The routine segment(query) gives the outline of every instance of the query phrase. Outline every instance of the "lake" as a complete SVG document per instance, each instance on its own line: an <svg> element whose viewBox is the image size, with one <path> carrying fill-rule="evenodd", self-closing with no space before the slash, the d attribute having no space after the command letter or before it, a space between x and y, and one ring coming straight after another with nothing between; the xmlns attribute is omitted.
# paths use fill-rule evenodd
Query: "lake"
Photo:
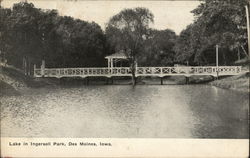
<svg viewBox="0 0 250 158"><path fill-rule="evenodd" d="M207 85L139 85L134 88L129 85L89 85L89 86L31 89L25 90L21 96L5 96L0 98L1 108L1 137L24 137L88 137L99 138L103 137L122 138L216 138L248 138L248 114L249 98L248 94L231 91L218 88Z"/></svg>

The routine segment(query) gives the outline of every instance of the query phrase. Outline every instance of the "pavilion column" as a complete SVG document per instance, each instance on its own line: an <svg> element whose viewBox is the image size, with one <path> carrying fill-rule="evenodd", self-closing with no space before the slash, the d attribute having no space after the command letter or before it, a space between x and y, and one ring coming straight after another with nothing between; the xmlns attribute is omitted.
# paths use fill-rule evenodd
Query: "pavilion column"
<svg viewBox="0 0 250 158"><path fill-rule="evenodd" d="M111 69L113 69L113 58L111 58Z"/></svg>
<svg viewBox="0 0 250 158"><path fill-rule="evenodd" d="M113 72L113 58L109 58L109 71L111 75Z"/></svg>
<svg viewBox="0 0 250 158"><path fill-rule="evenodd" d="M110 58L108 58L108 70L110 67Z"/></svg>
<svg viewBox="0 0 250 158"><path fill-rule="evenodd" d="M110 62L110 58L108 58L108 73L109 75L111 73L110 68L110 64L111 66Z"/></svg>

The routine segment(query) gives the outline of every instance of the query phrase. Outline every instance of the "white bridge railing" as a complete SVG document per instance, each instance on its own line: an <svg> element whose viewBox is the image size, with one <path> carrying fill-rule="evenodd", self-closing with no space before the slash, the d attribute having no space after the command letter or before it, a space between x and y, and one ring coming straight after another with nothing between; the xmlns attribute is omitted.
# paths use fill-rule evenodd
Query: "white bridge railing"
<svg viewBox="0 0 250 158"><path fill-rule="evenodd" d="M202 67L198 66L191 66L189 67L136 67L136 71L135 75L138 76L157 76L159 77L181 75L185 76L200 75L204 75L217 76L217 72L219 76L234 75L241 73L241 67L239 66L219 66L218 68L213 66L206 66ZM41 67L43 68L34 68L34 77L54 77L58 78L65 77L81 77L83 78L93 76L103 76L107 77L118 76L131 76L131 72L132 72L130 67L125 67L101 68L95 67L97 68L45 68Z"/></svg>

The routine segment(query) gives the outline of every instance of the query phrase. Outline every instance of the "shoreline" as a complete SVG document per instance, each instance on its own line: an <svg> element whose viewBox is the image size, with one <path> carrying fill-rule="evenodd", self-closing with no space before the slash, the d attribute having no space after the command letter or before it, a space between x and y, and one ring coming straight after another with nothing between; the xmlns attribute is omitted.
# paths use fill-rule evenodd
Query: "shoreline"
<svg viewBox="0 0 250 158"><path fill-rule="evenodd" d="M245 73L240 75L228 77L218 80L213 81L209 83L212 87L213 86L224 89L240 92L246 93L250 93L249 90L249 81L250 73L248 72Z"/></svg>
<svg viewBox="0 0 250 158"><path fill-rule="evenodd" d="M131 85L131 79L129 78L115 77L117 78L107 80L107 78L92 78L88 80L80 78L67 78L63 79L49 78L33 78L29 76L25 76L21 71L11 67L1 67L0 76L0 88L3 90L0 92L0 96L7 95L20 95L22 90L33 88L51 87L66 86L71 86L94 85ZM240 75L225 77L218 80L214 80L213 76L190 76L188 85L206 84L220 88L230 90L247 93L249 93L249 72L246 72ZM171 76L169 77L164 77L162 86L167 85L186 85L186 80L185 76ZM161 85L161 79L158 77L139 77L137 80L137 85Z"/></svg>

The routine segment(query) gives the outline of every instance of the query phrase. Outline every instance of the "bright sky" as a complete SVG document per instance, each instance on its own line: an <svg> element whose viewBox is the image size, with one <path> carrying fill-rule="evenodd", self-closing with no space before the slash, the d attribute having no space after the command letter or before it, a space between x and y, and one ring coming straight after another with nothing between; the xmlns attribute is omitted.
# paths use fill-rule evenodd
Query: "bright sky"
<svg viewBox="0 0 250 158"><path fill-rule="evenodd" d="M51 9L57 9L60 15L65 15L91 22L93 21L97 23L104 29L105 25L112 16L118 13L123 9L126 8L145 7L149 9L154 15L154 23L152 26L153 28L162 30L163 29L172 29L178 34L188 25L193 22L194 18L190 11L197 7L200 2L196 1L161 1L125 1L121 0L117 1L110 0L105 1L100 0L94 1L88 1L84 0L80 1L73 0L69 1L63 0L27 0L34 4L36 8ZM2 5L4 7L12 7L13 4L22 0L3 0Z"/></svg>

